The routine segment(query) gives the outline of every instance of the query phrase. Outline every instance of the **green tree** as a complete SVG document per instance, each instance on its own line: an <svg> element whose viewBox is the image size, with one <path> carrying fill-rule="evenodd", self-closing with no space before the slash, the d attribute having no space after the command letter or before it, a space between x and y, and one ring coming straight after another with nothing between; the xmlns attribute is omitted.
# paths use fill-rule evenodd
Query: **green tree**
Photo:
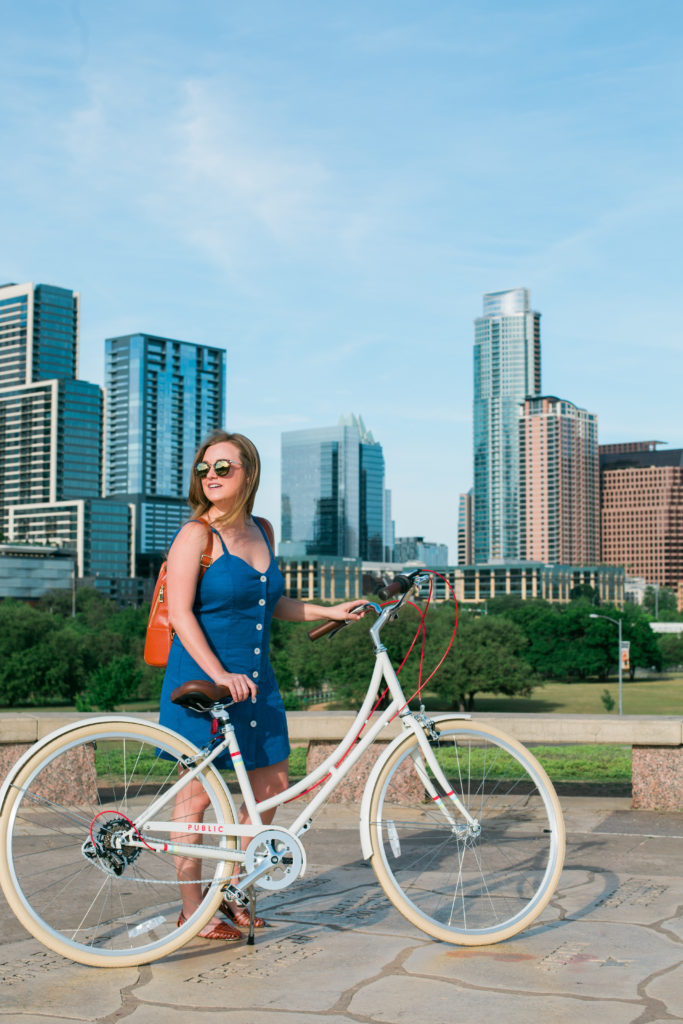
<svg viewBox="0 0 683 1024"><path fill-rule="evenodd" d="M0 605L0 704L7 706L34 705L40 703L52 704L70 702L85 678L84 663L84 648L78 636L65 627L65 620L24 603L5 600Z"/></svg>
<svg viewBox="0 0 683 1024"><path fill-rule="evenodd" d="M0 659L0 704L7 706L29 706L71 703L86 679L85 659L86 651L81 638L69 628L51 630L33 637L31 644L17 645L16 649Z"/></svg>
<svg viewBox="0 0 683 1024"><path fill-rule="evenodd" d="M76 707L83 712L95 709L106 711L112 711L123 702L135 694L141 679L141 672L131 655L123 655L114 658L108 663L95 670L82 691L76 698Z"/></svg>
<svg viewBox="0 0 683 1024"><path fill-rule="evenodd" d="M519 598L507 597L489 601L488 615L502 615L516 624L523 632L528 643L522 654L539 676L550 679L558 678L562 673L557 658L558 646L561 642L561 630L560 613L558 607L540 599L523 601Z"/></svg>
<svg viewBox="0 0 683 1024"><path fill-rule="evenodd" d="M662 655L662 666L665 668L679 667L683 665L683 633L659 634L658 639L660 651Z"/></svg>
<svg viewBox="0 0 683 1024"><path fill-rule="evenodd" d="M683 621L683 613L678 611L677 600L675 592L665 587L656 587L648 586L645 591L642 609L660 621Z"/></svg>
<svg viewBox="0 0 683 1024"><path fill-rule="evenodd" d="M622 629L623 639L630 641L629 662L629 676L633 681L637 667L661 669L663 665L663 658L658 636L651 628L647 617L639 607L628 603L624 608Z"/></svg>
<svg viewBox="0 0 683 1024"><path fill-rule="evenodd" d="M76 615L72 615L72 591L56 590L47 594L32 606L25 603L6 600L0 604L0 704L7 706L71 703L98 670L125 656L132 658L138 683L138 696L158 700L163 673L144 664L143 651L148 609L121 609L92 588L80 588L76 593Z"/></svg>
<svg viewBox="0 0 683 1024"><path fill-rule="evenodd" d="M479 692L529 696L538 678L523 655L527 641L522 629L503 615L470 616L462 615L454 645L433 681L435 692L449 704L462 710L473 709L475 695Z"/></svg>
<svg viewBox="0 0 683 1024"><path fill-rule="evenodd" d="M563 607L558 614L559 629L556 661L557 669L557 678L564 679L569 682L573 679L585 679L596 676L599 680L607 679L612 657L607 636L603 630L593 628L593 624L599 620L591 620L590 615L595 613L593 606L584 600L578 600Z"/></svg>
<svg viewBox="0 0 683 1024"><path fill-rule="evenodd" d="M598 591L594 587L589 584L578 584L571 589L570 594L570 600L583 600L588 601L591 605L596 606L600 605L600 599Z"/></svg>

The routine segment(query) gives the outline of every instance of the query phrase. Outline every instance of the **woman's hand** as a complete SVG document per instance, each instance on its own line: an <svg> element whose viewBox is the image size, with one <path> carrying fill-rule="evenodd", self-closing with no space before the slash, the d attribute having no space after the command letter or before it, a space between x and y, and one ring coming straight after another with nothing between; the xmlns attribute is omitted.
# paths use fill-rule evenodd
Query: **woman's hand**
<svg viewBox="0 0 683 1024"><path fill-rule="evenodd" d="M366 599L362 599L340 603L340 604L324 608L324 617L330 619L337 621L354 621L362 619L365 613L362 609L367 603Z"/></svg>
<svg viewBox="0 0 683 1024"><path fill-rule="evenodd" d="M332 619L337 621L358 620L363 617L364 612L360 610L368 602L364 599L358 599L341 603L336 605L325 606L282 596L274 609L274 617L281 620L293 622L310 622L328 619Z"/></svg>
<svg viewBox="0 0 683 1024"><path fill-rule="evenodd" d="M236 703L242 702L250 698L255 701L258 691L258 686L246 675L239 673L233 673L225 671L214 678L215 685L227 689Z"/></svg>

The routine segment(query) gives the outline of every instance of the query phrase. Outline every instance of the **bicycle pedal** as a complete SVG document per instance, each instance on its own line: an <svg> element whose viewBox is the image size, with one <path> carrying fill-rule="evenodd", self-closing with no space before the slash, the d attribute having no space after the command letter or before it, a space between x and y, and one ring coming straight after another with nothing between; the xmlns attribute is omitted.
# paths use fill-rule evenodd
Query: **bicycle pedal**
<svg viewBox="0 0 683 1024"><path fill-rule="evenodd" d="M243 908L248 908L249 904L249 898L247 894L232 883L229 883L221 889L224 892L229 902L233 902Z"/></svg>

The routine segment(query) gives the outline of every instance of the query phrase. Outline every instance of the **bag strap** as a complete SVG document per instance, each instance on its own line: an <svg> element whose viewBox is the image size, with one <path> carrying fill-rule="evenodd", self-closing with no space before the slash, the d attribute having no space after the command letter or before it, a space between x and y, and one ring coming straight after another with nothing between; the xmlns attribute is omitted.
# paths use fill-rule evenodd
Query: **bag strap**
<svg viewBox="0 0 683 1024"><path fill-rule="evenodd" d="M211 556L211 552L213 545L213 531L208 521L201 517L194 521L201 523L205 526L207 533L207 538L205 550L200 559L200 566L203 571L212 564L213 560Z"/></svg>

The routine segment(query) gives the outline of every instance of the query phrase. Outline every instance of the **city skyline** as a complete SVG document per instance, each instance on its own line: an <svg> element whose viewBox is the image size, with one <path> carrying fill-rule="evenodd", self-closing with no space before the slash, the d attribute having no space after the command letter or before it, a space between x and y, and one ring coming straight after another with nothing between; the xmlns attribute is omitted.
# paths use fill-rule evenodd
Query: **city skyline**
<svg viewBox="0 0 683 1024"><path fill-rule="evenodd" d="M362 414L382 441L398 535L430 537L457 552L457 495L471 487L472 327L483 293L528 287L543 324L543 388L597 414L601 444L655 437L680 447L678 394L682 360L678 305L678 228L683 202L679 179L682 9L673 3L547 6L537 2L489 3L477 10L460 3L349 5L334 10L312 3L199 3L199 14L175 3L134 6L125 0L115 8L56 5L11 10L2 18L7 55L0 70L3 128L11 158L0 166L4 203L0 252L0 281L53 283L81 293L80 379L104 384L104 338L140 331L227 349L228 427L251 435L263 454L264 475L257 511L279 523L280 433L317 426L346 409Z"/></svg>

